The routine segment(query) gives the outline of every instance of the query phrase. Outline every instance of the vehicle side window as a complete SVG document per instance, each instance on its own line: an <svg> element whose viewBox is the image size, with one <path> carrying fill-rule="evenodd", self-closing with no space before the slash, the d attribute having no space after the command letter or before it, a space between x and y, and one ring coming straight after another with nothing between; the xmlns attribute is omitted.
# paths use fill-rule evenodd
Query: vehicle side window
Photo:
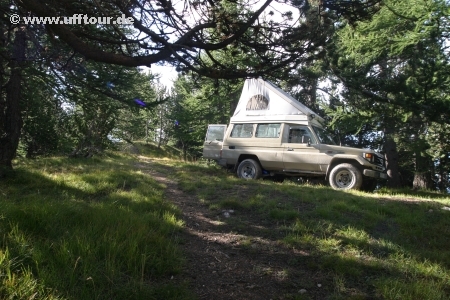
<svg viewBox="0 0 450 300"><path fill-rule="evenodd" d="M277 123L278 124L258 124L257 127L255 136L258 138L278 138L280 135L280 130L281 124Z"/></svg>
<svg viewBox="0 0 450 300"><path fill-rule="evenodd" d="M237 138L248 138L253 136L253 124L234 124L230 137Z"/></svg>
<svg viewBox="0 0 450 300"><path fill-rule="evenodd" d="M315 141L311 132L308 127L304 126L291 126L289 130L289 134L288 143L315 143Z"/></svg>

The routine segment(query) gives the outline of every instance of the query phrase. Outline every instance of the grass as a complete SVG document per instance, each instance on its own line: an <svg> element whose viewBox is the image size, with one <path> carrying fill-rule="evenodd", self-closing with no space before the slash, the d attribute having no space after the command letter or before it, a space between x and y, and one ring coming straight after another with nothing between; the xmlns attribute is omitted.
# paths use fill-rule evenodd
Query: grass
<svg viewBox="0 0 450 300"><path fill-rule="evenodd" d="M163 197L164 188L148 175L137 170L133 166L136 160L133 156L111 153L105 157L87 160L83 159L50 158L17 161L15 176L0 182L0 299L195 299L188 287L188 283L180 285L169 284L171 276L179 274L184 265L183 256L178 244L177 234L183 227L179 210ZM194 195L213 212L231 208L240 216L220 220L244 237L240 246L251 251L254 241L268 236L282 246L307 255L290 259L289 264L294 269L318 276L330 284L321 287L328 299L450 299L450 211L442 209L450 205L450 196L442 194L404 190L381 190L373 194L352 191L340 192L323 186L299 185L292 182L276 183L268 180L244 181L216 166L205 162L183 163L159 152L153 165L161 172L177 180L184 192ZM275 274L273 270L255 265L254 272L263 274L274 273L282 282L288 282L295 272L287 269ZM246 235L249 227L260 228L260 237ZM141 155L155 154L154 146L141 149ZM285 295L287 299L311 299L306 295ZM302 280L307 288L315 286L306 277Z"/></svg>
<svg viewBox="0 0 450 300"><path fill-rule="evenodd" d="M131 157L114 154L100 159L87 160L83 159L49 158L34 160L25 160L18 163L14 177L0 183L0 234L0 299L190 299L189 293L184 286L174 286L166 283L171 276L180 272L183 265L183 256L178 247L176 234L182 227L178 209L163 198L164 187L156 183L150 176L135 170Z"/></svg>
<svg viewBox="0 0 450 300"><path fill-rule="evenodd" d="M253 181L241 180L222 169L204 164L184 164L173 161L164 163L174 169L173 175L179 182L184 191L195 195L212 210L233 209L250 217L243 221L246 225L262 225L263 219L277 224L278 232L272 236L280 236L280 232L285 234L277 240L290 248L308 252L308 258L306 262L312 272L322 273L326 277L331 277L334 286L326 299L364 299L368 298L391 299L450 299L450 211L442 209L450 205L449 195L420 191L382 189L376 193L370 194L356 191L342 192L322 186L300 185L287 181L281 184L265 180ZM245 234L246 226L235 224L236 220L226 219L224 220ZM247 239L242 241L242 246L248 248L251 242ZM301 261L297 267L304 269L305 261ZM251 224L254 220L260 224Z"/></svg>
<svg viewBox="0 0 450 300"><path fill-rule="evenodd" d="M122 149L122 151L137 154L144 154L149 157L163 159L182 159L182 152L178 149L171 146L162 144L158 147L156 143L152 142L139 141L135 142L133 146L127 143L118 144L118 148Z"/></svg>

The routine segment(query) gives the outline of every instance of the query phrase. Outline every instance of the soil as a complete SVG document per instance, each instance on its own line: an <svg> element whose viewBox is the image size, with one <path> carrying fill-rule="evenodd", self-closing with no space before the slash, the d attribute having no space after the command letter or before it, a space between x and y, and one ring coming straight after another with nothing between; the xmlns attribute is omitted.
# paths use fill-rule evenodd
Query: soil
<svg viewBox="0 0 450 300"><path fill-rule="evenodd" d="M232 210L218 211L211 210L193 195L183 192L175 181L169 178L164 174L151 168L152 161L147 160L140 162L137 166L146 172L150 173L156 181L166 186L165 198L177 206L182 212L182 218L184 222L184 229L181 234L181 247L186 256L186 263L182 273L172 276L171 281L177 284L187 283L198 299L308 299L324 299L333 292L333 285L329 276L325 276L314 264L314 259L308 252L288 248L276 241L284 236L279 224L245 212L236 212Z"/></svg>

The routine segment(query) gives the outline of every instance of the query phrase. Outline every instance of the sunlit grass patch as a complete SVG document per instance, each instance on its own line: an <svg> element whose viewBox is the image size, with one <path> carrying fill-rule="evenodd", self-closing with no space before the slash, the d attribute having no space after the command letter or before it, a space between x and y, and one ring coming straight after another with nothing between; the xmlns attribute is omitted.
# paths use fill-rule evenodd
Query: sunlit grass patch
<svg viewBox="0 0 450 300"><path fill-rule="evenodd" d="M124 144L120 145L120 148L125 152L148 156L153 158L168 159L181 159L181 151L171 146L162 144L158 148L158 144L152 141L134 141L134 145Z"/></svg>
<svg viewBox="0 0 450 300"><path fill-rule="evenodd" d="M400 251L393 254L386 260L385 264L391 268L391 270L395 270L400 273L394 273L389 276L383 276L374 280L374 284L379 292L387 299L448 299L448 283L450 279L448 268L443 268L441 264L431 262L427 260L423 260L419 257L411 256L405 251Z"/></svg>
<svg viewBox="0 0 450 300"><path fill-rule="evenodd" d="M204 163L187 163L162 157L139 161L141 172L136 166L135 156L111 155L92 160L51 158L19 163L16 176L0 184L0 197L3 202L0 214L0 231L4 237L0 243L1 251L8 251L9 260L17 262L18 270L27 270L17 275L36 280L34 290L38 292L38 285L48 290L62 292L56 296L75 295L79 299L107 299L111 298L134 299L189 299L187 286L175 286L161 283L180 271L183 265L183 257L178 248L178 231L183 227L179 210L164 197L165 185L156 182L144 169L154 170L175 181L182 190L211 210L211 216L220 218L220 227L239 232L255 231L260 235L244 238L237 244L252 255L264 250L263 245L254 242L262 237L283 248L292 250L289 259L293 267L308 274L319 274L333 285L330 289L329 299L449 299L450 257L447 252L450 247L450 212L443 209L450 197L444 195L425 192L379 190L376 195L353 191L336 191L326 186L302 185L288 180L278 183L267 180L246 181L223 169ZM293 271L269 269L261 270L260 274L289 281ZM236 211L229 219L215 213L226 209ZM315 286L306 277L301 284L309 289Z"/></svg>
<svg viewBox="0 0 450 300"><path fill-rule="evenodd" d="M337 230L332 234L327 230L311 230L307 227L297 223L295 227L296 235L290 235L284 240L289 244L306 249L311 249L319 256L320 268L332 270L340 279L336 288L340 290L345 288L337 286L345 279L347 285L361 284L359 278L368 278L374 285L377 280L377 286L382 286L381 294L387 298L391 297L389 290L378 281L378 274L391 275L390 281L408 281L412 278L423 283L428 290L428 283L441 289L431 294L438 295L438 299L444 299L446 283L450 278L448 269L444 269L441 265L427 261L418 261L416 257L404 255L409 252L400 246L389 241L378 240L373 238L366 232L360 229L349 227L343 227ZM404 299L398 295L405 295L407 299L436 299L420 293L416 290L412 291L400 291L407 286L401 285L396 287L399 294L391 299ZM380 252L381 248L385 252Z"/></svg>
<svg viewBox="0 0 450 300"><path fill-rule="evenodd" d="M33 274L31 270L23 267L21 261L16 258L11 257L8 248L0 249L0 299L33 299L39 296L39 299L51 300L64 299L55 289L46 288L44 284L40 283Z"/></svg>
<svg viewBox="0 0 450 300"><path fill-rule="evenodd" d="M443 300L448 299L448 285L444 282L431 279L423 279L419 280L415 279L405 279L399 280L395 278L382 276L382 277L374 282L377 292L382 295L383 299L392 300L402 299L403 300L429 299L436 300Z"/></svg>
<svg viewBox="0 0 450 300"><path fill-rule="evenodd" d="M447 253L450 246L450 213L442 209L449 197L441 194L425 193L400 193L381 190L376 194L369 194L358 191L336 191L326 186L314 185L301 185L288 180L280 184L267 180L247 181L237 178L234 174L212 168L208 171L202 167L176 162L174 177L192 194L215 210L226 207L240 210L244 221L246 214L251 214L252 219L273 220L281 234L270 235L288 247L307 252L308 256L300 259L311 271L332 275L335 286L330 299L364 299L369 298L404 299L443 299L450 294L448 290L450 259ZM251 240L245 240L240 243L243 248L253 249ZM223 220L239 229L238 220ZM421 285L424 291L437 289L428 295L424 292L418 290ZM409 291L407 283L413 281L417 282Z"/></svg>
<svg viewBox="0 0 450 300"><path fill-rule="evenodd" d="M375 197L386 196L392 199L396 200L396 199L404 201L417 201L417 200L437 202L446 205L450 205L450 195L448 194L439 193L435 191L413 190L407 188L399 189L394 189L380 188L373 196Z"/></svg>
<svg viewBox="0 0 450 300"><path fill-rule="evenodd" d="M189 299L189 293L183 285L173 286L162 284L153 285L153 281L169 277L180 272L183 265L183 256L178 247L177 233L183 225L177 208L163 197L164 188L149 175L134 169L132 160L126 155L93 160L68 159L64 162L57 158L41 159L18 164L15 176L0 184L2 196L2 217L0 221L0 231L4 237L0 242L0 251L8 251L10 260L19 262L17 268L20 272L16 275L30 284L35 279L33 293L40 293L40 289L57 291L63 297L74 299L152 299L159 295L167 299ZM7 299L13 295L10 291L0 297ZM15 289L25 288L20 284Z"/></svg>

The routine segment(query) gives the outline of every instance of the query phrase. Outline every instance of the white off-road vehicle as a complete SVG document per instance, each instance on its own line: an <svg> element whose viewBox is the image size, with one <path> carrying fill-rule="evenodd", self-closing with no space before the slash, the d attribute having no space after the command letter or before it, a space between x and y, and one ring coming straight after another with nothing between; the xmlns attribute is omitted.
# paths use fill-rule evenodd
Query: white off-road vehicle
<svg viewBox="0 0 450 300"><path fill-rule="evenodd" d="M219 124L213 124L208 126L203 152L204 158L215 160L218 164L236 171L238 176L245 179L256 179L266 176L293 176L301 178L322 178L327 180L334 189L353 189L374 190L377 178L387 179L383 155L372 150L338 146L331 135L324 130L322 126L324 120L308 108L271 83L260 79L248 79L245 83L239 103L229 125Z"/></svg>

